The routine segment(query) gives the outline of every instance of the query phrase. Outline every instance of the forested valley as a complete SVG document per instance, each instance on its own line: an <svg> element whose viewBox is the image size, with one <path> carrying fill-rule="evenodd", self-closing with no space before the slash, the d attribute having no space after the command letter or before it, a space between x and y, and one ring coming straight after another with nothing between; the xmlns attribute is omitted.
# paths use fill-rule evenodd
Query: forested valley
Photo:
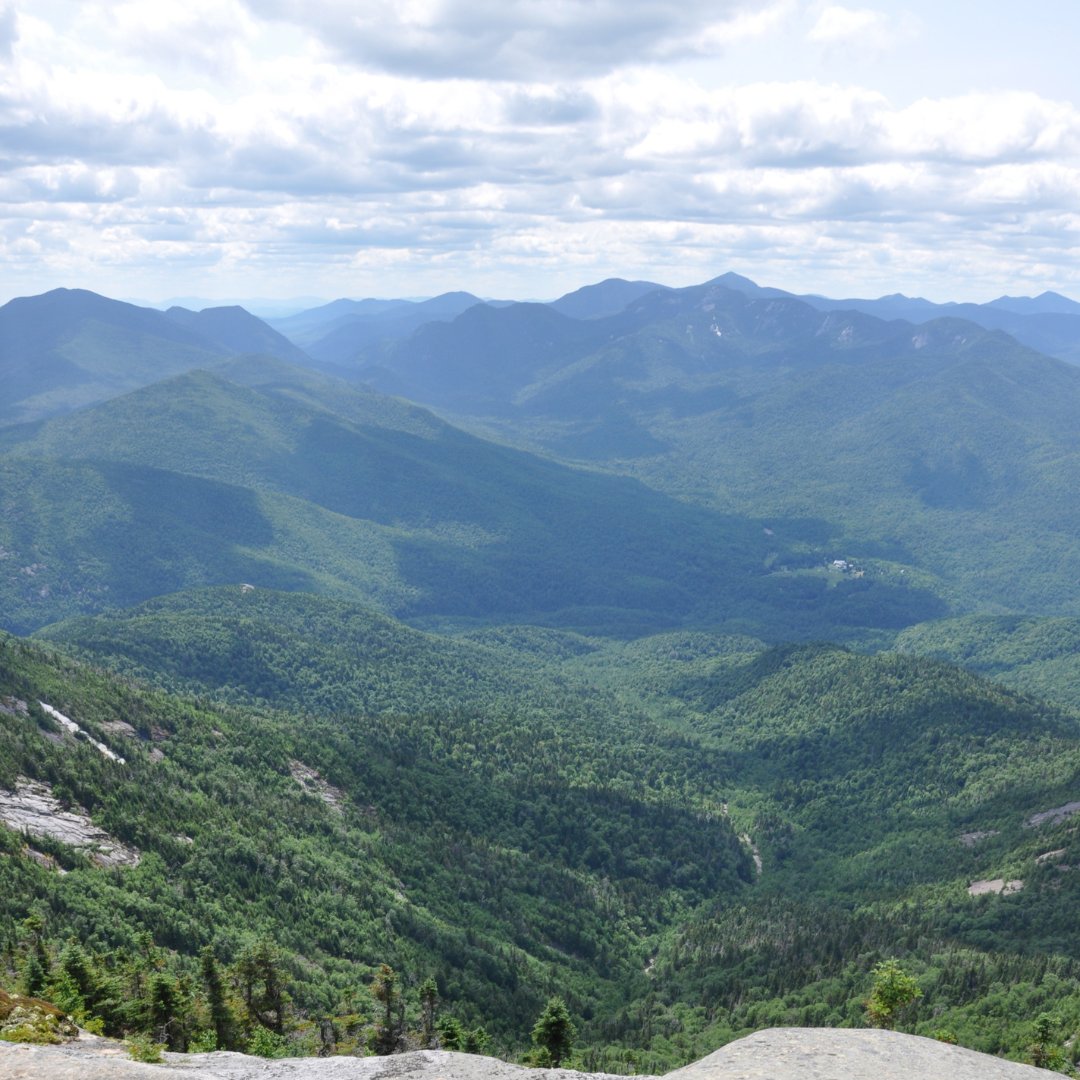
<svg viewBox="0 0 1080 1080"><path fill-rule="evenodd" d="M968 316L906 323L791 296L728 275L690 290L609 281L549 304L486 305L462 294L425 311L308 313L270 325L245 314L162 313L67 289L0 308L0 718L0 1038L32 1037L14 995L47 1000L87 1029L173 1050L238 1049L262 1055L393 1053L427 1045L614 1073L665 1073L759 1027L885 1025L1064 1070L1080 1053L1080 836L1080 662L1076 661L1080 371ZM911 991L893 1010L881 1006L886 978Z"/></svg>

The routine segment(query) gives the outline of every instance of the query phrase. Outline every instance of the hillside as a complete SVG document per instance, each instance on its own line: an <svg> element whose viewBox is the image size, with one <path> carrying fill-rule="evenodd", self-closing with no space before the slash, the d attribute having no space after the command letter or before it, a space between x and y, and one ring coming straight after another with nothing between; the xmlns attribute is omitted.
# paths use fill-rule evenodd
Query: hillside
<svg viewBox="0 0 1080 1080"><path fill-rule="evenodd" d="M199 585L245 582L271 588L323 592L366 601L399 616L536 622L622 634L696 622L782 637L852 634L862 628L898 628L944 613L944 604L921 584L869 577L839 581L793 571L820 563L803 545L799 523L769 531L758 521L689 505L627 478L572 468L467 434L414 407L274 362L235 361L218 373L192 372L32 428L8 432L3 489L20 509L0 525L0 543L10 555L0 567L8 629L25 631L60 618Z"/></svg>
<svg viewBox="0 0 1080 1080"><path fill-rule="evenodd" d="M536 732L561 716L558 759L574 776L598 755L635 789L644 776L696 802L706 795L743 837L756 864L739 893L655 912L646 983L617 977L628 998L591 1029L590 1043L635 1045L638 1063L655 1071L765 1024L858 1024L872 966L885 956L900 955L919 977L926 1003L911 1020L923 1035L948 1026L969 1046L1017 1054L1034 1017L1050 1008L1080 1021L1080 957L1069 929L1080 883L1070 872L1077 839L1069 808L1079 799L1080 724L1075 717L935 661L887 654L871 657L821 645L765 649L747 639L672 634L620 645L525 628L482 631L454 640L425 635L322 599L236 592L180 595L133 610L49 628L45 637L118 670L232 702L342 717L359 708L439 711L438 700L460 702L453 726L390 715L366 723L416 731L459 786L462 767L485 776L489 759L529 777L525 791L546 773L535 756ZM596 818L578 811L579 839L571 842L586 864L615 846L606 831L589 838L609 813ZM669 836L665 849L678 866L651 880L689 883L704 868L700 848L679 856ZM983 1018L993 983L1003 978L1009 983L1007 1012L990 1025ZM995 893L993 882L1021 881L1018 891ZM505 803L498 820L512 823L518 815ZM503 847L495 824L487 842Z"/></svg>
<svg viewBox="0 0 1080 1080"><path fill-rule="evenodd" d="M527 305L470 312L450 324L427 327L355 375L441 409L465 425L564 459L619 470L684 500L759 519L779 537L805 540L823 564L839 558L890 581L917 580L961 611L1075 614L1080 608L1080 552L1070 493L1080 480L1074 418L1080 405L1080 370L1028 350L1007 337L964 321L941 319L917 326L850 312L820 312L795 298L746 294L717 284L648 293L614 316L581 322Z"/></svg>
<svg viewBox="0 0 1080 1080"><path fill-rule="evenodd" d="M306 360L303 353L260 320L239 308L217 308L197 313L178 308L162 312L113 300L85 290L58 289L38 296L17 298L0 307L0 378L6 389L0 408L0 426L35 420L103 400L173 375L212 364L234 354L264 353L295 362Z"/></svg>
<svg viewBox="0 0 1080 1080"><path fill-rule="evenodd" d="M896 647L899 651L942 659L979 673L1021 691L1056 701L1074 710L1080 709L1080 621L1066 617L1042 616L968 616L960 619L945 619L910 627L897 636Z"/></svg>
<svg viewBox="0 0 1080 1080"><path fill-rule="evenodd" d="M520 1056L542 1001L563 994L581 1029L581 1068L660 1073L763 1026L858 1026L877 965L895 956L922 991L902 1021L907 1029L1022 1059L1042 1013L1056 1054L1072 1056L1080 1020L1080 953L1075 942L1080 746L1071 644L1080 607L1080 523L1074 521L1080 372L961 319L912 324L835 312L729 277L684 291L610 280L550 304L482 305L373 345L352 360L350 383L264 355L228 355L232 333L268 334L238 310L170 314L171 334L218 335L206 361L155 379L153 325L137 363L110 353L120 375L146 381L75 410L0 429L0 625L36 639L0 638L0 982L51 991L110 1033L165 1031L171 1045L353 1050L432 1044L430 982L458 1025L447 1038ZM312 321L392 316L393 305L308 313ZM229 1023L216 1024L207 964L218 964ZM395 388L429 401L466 427L383 391ZM80 298L124 323L132 314Z"/></svg>
<svg viewBox="0 0 1080 1080"><path fill-rule="evenodd" d="M116 870L55 839L0 830L0 916L10 928L37 911L58 944L76 929L84 949L119 958L148 932L177 976L190 972L200 946L212 943L229 965L260 935L284 949L293 1003L309 1015L346 1011L347 996L384 961L417 982L435 973L443 999L467 1019L482 1020L502 1042L513 1044L554 987L572 996L581 1015L590 1015L640 981L642 942L676 913L711 896L748 887L751 861L703 782L694 795L668 778L707 775L706 763L643 718L581 711L566 701L477 713L450 706L416 715L288 714L233 709L143 690L7 637L0 641L0 726L4 727L0 791L13 794L32 779L137 853L138 865ZM117 763L85 739L63 737L43 701L126 760ZM102 999L93 1009L113 1029L125 1023L123 1011Z"/></svg>

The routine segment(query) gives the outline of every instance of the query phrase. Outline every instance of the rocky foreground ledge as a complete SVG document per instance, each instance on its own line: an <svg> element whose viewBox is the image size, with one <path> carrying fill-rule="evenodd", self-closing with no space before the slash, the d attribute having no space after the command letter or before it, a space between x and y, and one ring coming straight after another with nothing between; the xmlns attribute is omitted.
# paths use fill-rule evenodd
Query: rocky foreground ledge
<svg viewBox="0 0 1080 1080"><path fill-rule="evenodd" d="M188 1055L166 1054L164 1064L152 1065L131 1061L123 1044L85 1035L75 1041L57 1046L0 1043L0 1079L5 1080L254 1080L607 1080L604 1074L587 1074L564 1070L541 1070L512 1065L493 1058L446 1051L420 1051L391 1057L264 1059L223 1052ZM879 1030L779 1028L761 1031L730 1044L697 1062L668 1074L666 1080L1040 1080L1049 1080L1049 1072L920 1037Z"/></svg>

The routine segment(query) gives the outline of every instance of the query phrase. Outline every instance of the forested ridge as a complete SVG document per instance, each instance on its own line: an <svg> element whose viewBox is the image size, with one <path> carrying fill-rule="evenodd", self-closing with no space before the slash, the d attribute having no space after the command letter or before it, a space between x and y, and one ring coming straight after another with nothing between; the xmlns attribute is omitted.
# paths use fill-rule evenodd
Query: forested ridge
<svg viewBox="0 0 1080 1080"><path fill-rule="evenodd" d="M268 948L290 999L282 1036L294 1050L316 1051L324 1029L340 1034L340 1049L379 1039L377 1000L369 989L383 963L400 979L404 1031L421 1031L420 984L434 977L443 1011L505 1055L526 1052L531 1021L549 995L565 996L579 1022L582 1065L660 1071L763 1024L861 1023L875 963L899 955L925 990L910 1025L1023 1058L1031 1022L1048 1009L1065 1025L1078 1006L1070 819L1029 829L1031 815L1068 802L1080 754L1075 717L938 662L810 645L769 649L735 638L657 639L651 704L630 709L612 687L641 659L646 644L602 646L548 631L496 634L495 643L436 638L354 610L351 624L411 647L412 688L402 672L380 693L353 662L348 682L369 685L366 712L318 690L318 663L298 668L293 650L263 652L267 621L287 620L315 659L331 625L350 625L337 605L299 617L310 598L239 593L233 605L206 592L150 606L177 619L160 641L161 683L178 682L170 655L208 656L207 681L197 697L144 688L24 641L4 639L4 700L26 700L30 716L2 714L6 745L0 789L37 778L143 855L138 867L101 869L63 844L13 836L0 869L6 876L7 963L14 983L25 978L32 941L26 919L41 919L48 967L59 970L72 932L106 984L152 945L153 970L176 979L186 1040L206 1040L208 1011L200 954L208 945L231 988L237 1041L265 1025L243 1004L243 964ZM85 1009L113 1031L156 1030L146 1003L115 989ZM129 759L122 767L85 742L58 741L38 700L59 708ZM434 709L431 688L444 687L468 663L477 677L473 708ZM84 619L52 633L89 656L100 642ZM969 897L969 882L1001 876L1025 881L1019 893ZM61 860L68 874L15 855L22 843ZM382 656L342 635L336 644L377 670ZM123 670L123 635L114 636L107 662ZM117 718L135 726L134 738L109 733ZM201 689L191 667L182 678L188 695ZM229 656L228 682L213 657ZM308 710L285 707L309 693ZM213 703L214 684L233 704Z"/></svg>
<svg viewBox="0 0 1080 1080"><path fill-rule="evenodd" d="M263 1053L384 1053L435 1045L613 1072L666 1072L760 1026L885 1024L1060 1068L1080 1052L1080 957L1074 931L1080 879L1080 676L1076 671L1075 370L958 318L912 327L719 280L680 291L627 282L552 305L484 306L459 293L429 310L307 314L292 330L320 348L315 359L243 312L149 314L87 293L60 293L0 315L37 351L0 350L0 373L18 377L0 443L0 1036L16 992L47 998L92 1029L181 1050L220 1047ZM38 339L26 317L41 308L56 324ZM410 392L445 416L371 388Z"/></svg>

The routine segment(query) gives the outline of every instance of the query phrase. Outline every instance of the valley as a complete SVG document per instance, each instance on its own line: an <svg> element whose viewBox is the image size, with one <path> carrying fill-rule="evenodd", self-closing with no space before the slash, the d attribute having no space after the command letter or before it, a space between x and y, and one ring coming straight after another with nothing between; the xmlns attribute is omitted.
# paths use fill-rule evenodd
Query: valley
<svg viewBox="0 0 1080 1080"><path fill-rule="evenodd" d="M44 995L109 1034L162 1034L171 1049L275 1048L302 1055L433 1046L433 982L450 1049L472 1048L543 1065L529 1032L546 1000L564 997L578 1029L575 1068L661 1075L762 1027L861 1027L877 965L896 957L921 991L900 1021L905 1030L1025 1061L1041 1015L1062 1066L1080 1051L1080 948L1073 929L1080 884L1080 672L1079 371L1065 297L940 306L898 297L831 303L725 275L690 289L610 279L548 303L483 302L461 291L423 301L342 301L265 323L240 308L157 311L65 289L0 307L0 848L0 986Z"/></svg>

